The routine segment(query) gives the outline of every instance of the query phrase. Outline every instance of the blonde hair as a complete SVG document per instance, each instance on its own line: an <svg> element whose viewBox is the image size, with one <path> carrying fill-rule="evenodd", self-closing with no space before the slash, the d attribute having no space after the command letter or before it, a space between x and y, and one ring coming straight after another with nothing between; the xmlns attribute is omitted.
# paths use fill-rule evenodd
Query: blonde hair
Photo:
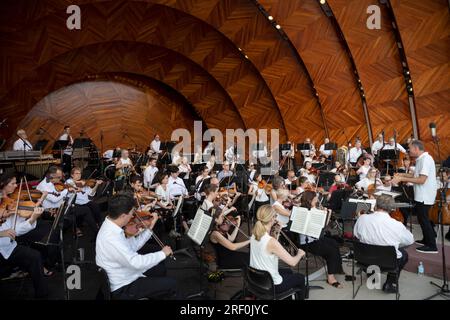
<svg viewBox="0 0 450 320"><path fill-rule="evenodd" d="M271 205L262 205L258 210L256 215L257 219L257 222L256 222L252 233L256 240L259 241L267 231L265 227L265 226L271 222L275 214L275 212Z"/></svg>
<svg viewBox="0 0 450 320"><path fill-rule="evenodd" d="M277 200L278 199L287 199L289 196L289 191L285 189L280 189L276 191Z"/></svg>

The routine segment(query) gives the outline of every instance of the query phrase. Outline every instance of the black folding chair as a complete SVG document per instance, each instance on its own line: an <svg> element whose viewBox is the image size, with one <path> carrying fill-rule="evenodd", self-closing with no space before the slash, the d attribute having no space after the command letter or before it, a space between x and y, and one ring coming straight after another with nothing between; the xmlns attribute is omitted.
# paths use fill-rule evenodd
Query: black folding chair
<svg viewBox="0 0 450 320"><path fill-rule="evenodd" d="M353 292L353 299L355 298L362 284L362 270L367 274L367 270L369 266L379 266L380 272L395 273L396 275L396 300L399 300L400 296L399 289L399 277L400 271L399 269L396 251L394 246L384 246L365 244L358 241L354 241L353 246L352 280ZM355 266L359 267L360 277L360 284L355 293Z"/></svg>
<svg viewBox="0 0 450 320"><path fill-rule="evenodd" d="M245 268L244 287L244 293L250 293L254 295L257 299L264 300L282 300L291 297L294 301L297 293L302 290L298 288L292 288L280 293L275 293L275 286L272 277L268 271L259 270L249 266Z"/></svg>

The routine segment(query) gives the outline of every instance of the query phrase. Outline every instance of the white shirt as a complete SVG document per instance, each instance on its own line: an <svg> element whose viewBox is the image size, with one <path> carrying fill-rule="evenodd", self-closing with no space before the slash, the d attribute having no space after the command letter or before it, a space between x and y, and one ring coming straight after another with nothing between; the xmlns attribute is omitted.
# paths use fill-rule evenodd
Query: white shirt
<svg viewBox="0 0 450 320"><path fill-rule="evenodd" d="M76 197L75 204L80 205L84 205L91 201L89 198L89 196L94 196L92 188L89 187L89 186L85 186L81 188L82 192L78 192L76 193ZM74 183L73 179L68 179L66 182L66 184L73 185L75 185L75 181Z"/></svg>
<svg viewBox="0 0 450 320"><path fill-rule="evenodd" d="M373 155L377 155L379 150L382 149L383 145L383 142L381 142L378 140L376 140L372 145L372 146L371 150Z"/></svg>
<svg viewBox="0 0 450 320"><path fill-rule="evenodd" d="M369 186L374 184L374 179L365 178L357 182L355 186L357 187L355 188L362 190L367 191ZM382 187L382 182L381 180L377 178L375 183L376 185L376 189L378 189L381 185Z"/></svg>
<svg viewBox="0 0 450 320"><path fill-rule="evenodd" d="M253 182L254 176L256 172L256 169L254 169L250 171L248 179L248 182L251 183Z"/></svg>
<svg viewBox="0 0 450 320"><path fill-rule="evenodd" d="M143 177L144 181L144 186L148 188L153 184L153 181L155 176L159 169L156 167L148 166L144 171Z"/></svg>
<svg viewBox="0 0 450 320"><path fill-rule="evenodd" d="M369 172L371 167L370 165L368 166L362 165L364 166L362 166L358 169L359 173L359 179L362 180L366 177L368 172Z"/></svg>
<svg viewBox="0 0 450 320"><path fill-rule="evenodd" d="M358 149L356 147L352 147L354 148L351 148L348 155L348 159L347 160L352 163L356 163L358 159L362 154L362 148Z"/></svg>
<svg viewBox="0 0 450 320"><path fill-rule="evenodd" d="M310 150L301 150L301 155L302 153L303 157L310 157L311 154L316 151L315 146L312 144L310 144Z"/></svg>
<svg viewBox="0 0 450 320"><path fill-rule="evenodd" d="M173 155L172 160L172 164L177 165L177 167L180 163L178 162L181 162L181 157L179 153L177 153Z"/></svg>
<svg viewBox="0 0 450 320"><path fill-rule="evenodd" d="M387 144L386 143L383 149L384 150L393 150L395 149L395 145ZM396 145L396 149L403 153L406 153L406 151L398 142Z"/></svg>
<svg viewBox="0 0 450 320"><path fill-rule="evenodd" d="M232 146L226 150L225 153L225 158L227 161L232 162L234 159L235 154L234 153L234 146Z"/></svg>
<svg viewBox="0 0 450 320"><path fill-rule="evenodd" d="M150 149L154 151L155 152L160 153L160 147L161 141L159 141L153 140L150 145Z"/></svg>
<svg viewBox="0 0 450 320"><path fill-rule="evenodd" d="M428 176L424 184L414 184L414 200L418 202L422 202L426 205L434 205L435 202L437 185L435 163L432 157L427 153L429 152L425 152L417 158L414 171L414 177L419 177L419 175L423 175Z"/></svg>
<svg viewBox="0 0 450 320"><path fill-rule="evenodd" d="M326 155L327 157L333 154L333 150L325 150L325 144L322 144L319 149L319 150L321 153L322 154Z"/></svg>
<svg viewBox="0 0 450 320"><path fill-rule="evenodd" d="M189 164L180 164L178 167L180 173L185 173L183 177L184 180L185 178L185 180L189 179L189 171L191 168Z"/></svg>
<svg viewBox="0 0 450 320"><path fill-rule="evenodd" d="M8 237L0 237L0 253L6 261L9 258L13 251L17 247L17 243L14 239L11 243L11 239ZM29 223L28 220L24 220L20 221L18 218L15 228L16 236L22 235L32 230L36 227L36 221L32 224ZM0 225L0 231L3 231L14 228L15 215L10 215L3 224Z"/></svg>
<svg viewBox="0 0 450 320"><path fill-rule="evenodd" d="M113 157L114 150L110 149L111 150L108 150L103 153L103 157L109 160L111 160Z"/></svg>
<svg viewBox="0 0 450 320"><path fill-rule="evenodd" d="M67 194L68 190L66 189L59 193L59 196L52 194L49 193L46 197L44 201L42 202L42 206L44 209L59 208ZM47 182L46 178L45 178L37 185L36 189L42 192L51 192L56 194L58 193L53 183L51 182Z"/></svg>
<svg viewBox="0 0 450 320"><path fill-rule="evenodd" d="M281 215L277 213L277 218L276 218L283 228L286 227L289 222L290 218L291 217L287 216ZM285 209L283 205L277 200L272 205L272 207L278 207L282 209Z"/></svg>
<svg viewBox="0 0 450 320"><path fill-rule="evenodd" d="M166 205L169 203L170 197L169 189L166 185L166 189L165 191L162 185L158 185L155 191L155 192L161 199L162 204Z"/></svg>
<svg viewBox="0 0 450 320"><path fill-rule="evenodd" d="M253 187L256 194L255 199L255 201L260 202L268 202L269 200L269 198L265 191L265 189L261 188L258 187L258 182L252 182Z"/></svg>
<svg viewBox="0 0 450 320"><path fill-rule="evenodd" d="M187 196L188 192L182 179L178 177L177 177L176 181L173 177L169 177L168 182L168 188L171 201L172 200L176 197L182 195Z"/></svg>
<svg viewBox="0 0 450 320"><path fill-rule="evenodd" d="M68 146L72 144L73 144L73 140L71 136L66 133L65 133L61 135L58 140L63 141L69 141L69 144L66 148L64 151L64 154L68 155L72 155L72 152L73 150L71 146Z"/></svg>
<svg viewBox="0 0 450 320"><path fill-rule="evenodd" d="M217 177L219 180L220 181L224 179L225 178L231 177L233 174L233 172L231 171L226 171L228 172L222 171L220 171L218 175L217 176ZM230 181L234 180L230 178Z"/></svg>
<svg viewBox="0 0 450 320"><path fill-rule="evenodd" d="M107 217L103 223L98 233L96 243L96 264L105 270L107 274L112 292L131 283L141 277L145 277L143 273L156 265L165 259L165 253L160 251L143 255L138 254L137 251L151 238L152 234L149 230L146 230L139 235L134 237L126 238L124 230L117 225Z"/></svg>
<svg viewBox="0 0 450 320"><path fill-rule="evenodd" d="M32 143L25 139L26 144L27 143L24 147L24 142L20 139L19 139L15 141L13 145L13 150L16 151L23 151L25 147L25 151L28 151L33 150Z"/></svg>
<svg viewBox="0 0 450 320"><path fill-rule="evenodd" d="M364 214L359 217L354 227L354 234L362 243L375 245L388 246L394 246L397 254L397 258L401 258L403 254L397 249L406 246L411 245L414 241L412 233L400 222L390 217L389 213L382 211L375 211L374 213Z"/></svg>
<svg viewBox="0 0 450 320"><path fill-rule="evenodd" d="M272 278L275 285L278 285L282 283L283 279L279 273L278 265L279 259L275 254L271 253L267 250L267 246L269 242L272 237L266 232L258 242L252 234L250 241L250 266L256 269L261 270L268 271Z"/></svg>

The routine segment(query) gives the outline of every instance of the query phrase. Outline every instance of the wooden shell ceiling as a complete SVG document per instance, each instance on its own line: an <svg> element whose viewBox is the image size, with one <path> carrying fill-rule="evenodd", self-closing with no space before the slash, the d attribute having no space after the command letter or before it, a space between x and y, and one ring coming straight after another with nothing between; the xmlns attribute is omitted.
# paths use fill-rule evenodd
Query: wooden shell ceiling
<svg viewBox="0 0 450 320"><path fill-rule="evenodd" d="M137 75L168 85L192 105L190 119L200 117L208 128L280 128L281 138L299 142L307 136L319 143L328 131L331 138L341 144L358 136L368 143L368 126L364 117L362 101L349 53L353 58L365 95L373 135L383 130L390 136L395 128L401 141L412 134L412 123L401 60L389 14L385 6L381 5L382 30L366 29L367 8L374 0L327 0L338 24L337 29L316 0L126 0L44 0L38 1L8 0L0 2L0 95L1 117L8 119L9 127L1 132L9 137L18 126L25 126L31 114L44 125L49 118L33 109L49 94L66 86L90 80L93 74L120 73ZM450 154L450 83L449 78L450 24L447 0L390 0L405 50L414 89L420 138L430 143L429 122L436 121L444 155ZM66 7L75 3L81 7L81 30L70 31L65 27L67 18ZM113 132L123 113L118 111L116 119L108 113L108 120L98 122L98 127L106 132ZM138 144L146 145L149 139L137 131L147 132L131 123L128 132L134 131ZM85 121L86 113L74 112L70 123L77 125ZM169 137L172 127L168 126L159 133ZM339 28L350 52L340 43ZM153 133L152 123L141 124ZM282 33L274 27L275 22L281 26ZM267 19L267 13L274 17L273 22ZM105 106L111 97L105 96Z"/></svg>

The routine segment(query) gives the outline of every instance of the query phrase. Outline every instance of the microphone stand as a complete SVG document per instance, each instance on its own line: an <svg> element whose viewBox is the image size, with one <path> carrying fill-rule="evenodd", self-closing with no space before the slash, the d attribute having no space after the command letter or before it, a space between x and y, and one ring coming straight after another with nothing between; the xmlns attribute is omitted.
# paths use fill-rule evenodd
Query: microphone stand
<svg viewBox="0 0 450 320"><path fill-rule="evenodd" d="M441 243L442 256L443 278L443 282L441 286L430 280L430 284L439 288L438 292L424 300L429 300L437 296L441 296L448 299L450 298L450 292L448 282L448 277L446 268L445 247L445 243L443 221L443 208L446 203L446 194L448 187L447 181L444 181L444 173L443 164L440 151L439 139L436 135L433 140L437 148L438 154L438 161L440 164L439 172L440 178L441 183L445 183L440 190L439 194L440 194L438 210L438 220L440 225Z"/></svg>

